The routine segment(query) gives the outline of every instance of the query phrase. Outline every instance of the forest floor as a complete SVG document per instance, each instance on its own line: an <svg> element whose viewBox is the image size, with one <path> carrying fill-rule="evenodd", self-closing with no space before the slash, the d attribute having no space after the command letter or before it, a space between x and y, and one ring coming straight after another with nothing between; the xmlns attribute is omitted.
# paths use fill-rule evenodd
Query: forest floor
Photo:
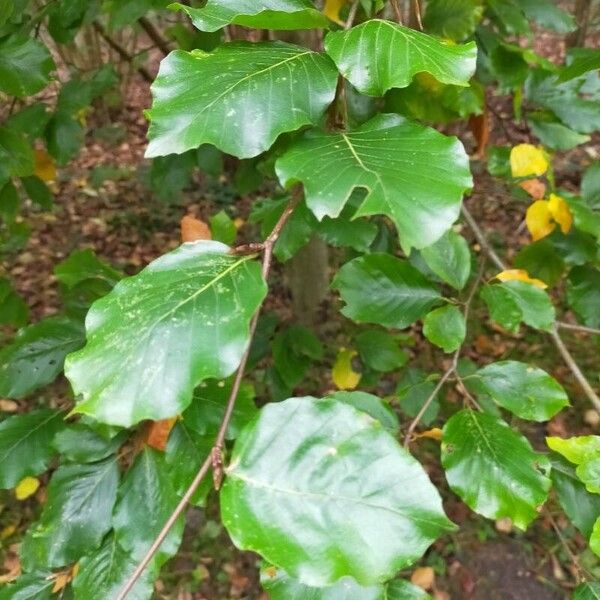
<svg viewBox="0 0 600 600"><path fill-rule="evenodd" d="M92 115L84 149L76 160L60 171L55 187L56 204L50 213L29 209L26 218L33 232L25 248L7 258L3 267L30 307L32 321L57 312L61 303L52 269L74 249L92 248L98 256L130 275L180 242L179 222L186 213L205 220L223 207L232 218L247 219L254 196L238 197L230 178L197 177L177 202L167 203L158 200L143 181L148 165L144 160L146 123L141 111L150 105L148 85L134 80L124 95L124 104L119 108ZM587 568L600 576L600 564L585 549L584 541L566 521L543 514L526 533L516 531L506 523L492 523L477 516L447 492L445 506L450 517L461 526L460 531L435 543L418 565L432 567L435 574L433 594L437 600L560 600L569 597L575 566L560 537L564 536ZM187 600L263 600L256 572L257 556L235 550L217 519L218 510L213 497L206 511L189 510L182 552L166 566L157 585L156 598ZM575 435L591 432L587 401L546 338L533 332L508 336L488 322L484 308L476 304L473 311L482 311L477 330L470 332L463 355L479 363L527 354L529 360L550 370L568 389L574 407L545 425L532 425L527 435L539 448L545 434ZM474 160L475 189L466 202L485 232L509 263L512 257L505 248L519 249L530 241L522 225L525 205L511 196L504 184L486 174L485 165ZM0 495L0 562L8 572L14 566L17 540L37 512L35 499L19 505ZM600 154L599 138L573 152L556 155L557 184L576 190L582 170ZM528 140L527 131L514 122L507 98L492 98L491 144L502 144ZM339 313L333 294L324 303L317 332L331 349L344 344L343 318ZM569 332L564 338L585 372L596 375L599 369L597 353L589 352L589 336ZM417 344L409 349L414 361L431 370L443 370L446 358L423 343L418 326L412 329ZM331 353L297 391L316 394L331 388ZM416 450L436 483L443 483L435 442L427 440ZM271 302L284 320L291 317L283 284L283 267L274 268L275 289L283 292ZM48 400L56 404L68 401L68 389L64 381L50 388ZM246 222L238 232L240 243L256 238L257 230ZM472 134L466 129L453 129L470 151L475 147ZM395 388L394 376L379 385L388 390ZM1 409L23 410L24 404L2 405ZM557 505L550 501L549 512L558 513ZM403 573L410 578L414 567Z"/></svg>

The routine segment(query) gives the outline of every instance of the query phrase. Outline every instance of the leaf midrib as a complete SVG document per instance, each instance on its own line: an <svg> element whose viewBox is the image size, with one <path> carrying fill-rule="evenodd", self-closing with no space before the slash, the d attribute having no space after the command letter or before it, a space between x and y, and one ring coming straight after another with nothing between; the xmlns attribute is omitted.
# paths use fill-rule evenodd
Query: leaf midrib
<svg viewBox="0 0 600 600"><path fill-rule="evenodd" d="M332 501L341 501L364 506L368 508L390 512L405 519L422 522L427 524L439 526L438 522L411 515L410 517L403 512L393 508L366 502L365 500L341 495L336 495L285 488L270 485L264 482L241 474L234 471L228 471L227 476L243 482L275 493L286 494L290 496L294 496Z"/></svg>

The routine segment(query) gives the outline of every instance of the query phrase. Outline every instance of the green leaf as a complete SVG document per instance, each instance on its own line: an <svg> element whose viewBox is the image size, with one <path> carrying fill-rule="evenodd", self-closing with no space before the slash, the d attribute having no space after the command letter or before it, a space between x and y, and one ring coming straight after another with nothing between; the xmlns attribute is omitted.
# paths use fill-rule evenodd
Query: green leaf
<svg viewBox="0 0 600 600"><path fill-rule="evenodd" d="M376 585L365 587L360 585L350 577L345 577L330 586L322 587L312 587L304 584L288 575L284 570L272 566L262 567L260 574L260 581L270 600L383 600L384 586Z"/></svg>
<svg viewBox="0 0 600 600"><path fill-rule="evenodd" d="M519 0L519 5L528 19L535 21L541 26L563 34L574 31L577 27L574 17L568 12L558 7L553 0Z"/></svg>
<svg viewBox="0 0 600 600"><path fill-rule="evenodd" d="M46 128L45 133L46 142L48 151L56 160L59 165L65 165L77 155L84 141L85 130L79 121L68 115L57 113L50 120Z"/></svg>
<svg viewBox="0 0 600 600"><path fill-rule="evenodd" d="M122 548L117 542L115 535L111 534L107 537L102 546L95 552L83 558L79 563L80 567L78 573L73 582L73 587L76 599L86 600L94 598L115 598L124 586L137 566L138 561L131 557L130 553ZM153 594L153 569L146 568L128 595L128 600L150 600Z"/></svg>
<svg viewBox="0 0 600 600"><path fill-rule="evenodd" d="M294 325L278 333L274 339L272 347L274 366L286 386L290 389L295 388L303 379L312 362L322 358L323 350L321 343L314 333L301 325Z"/></svg>
<svg viewBox="0 0 600 600"><path fill-rule="evenodd" d="M213 32L231 24L257 29L289 30L319 28L328 28L328 19L308 0L208 0L202 8L194 8L178 3L173 4L169 7L184 11L190 16L195 27L202 31Z"/></svg>
<svg viewBox="0 0 600 600"><path fill-rule="evenodd" d="M575 590L573 595L572 600L600 600L600 582L587 582L579 585Z"/></svg>
<svg viewBox="0 0 600 600"><path fill-rule="evenodd" d="M585 78L572 79L563 83L557 82L557 76L550 72L542 69L534 69L530 73L525 86L525 98L530 101L554 112L565 125L580 133L591 133L600 128L600 104L598 100L584 93Z"/></svg>
<svg viewBox="0 0 600 600"><path fill-rule="evenodd" d="M573 310L581 319L585 325L596 328L600 327L600 312L598 308L600 305L600 270L587 265L574 267L569 274L567 290L567 298L569 305Z"/></svg>
<svg viewBox="0 0 600 600"><path fill-rule="evenodd" d="M581 134L565 126L551 113L539 111L527 114L527 120L532 132L540 141L543 145L555 150L559 150L566 151L586 142L591 139L589 135Z"/></svg>
<svg viewBox="0 0 600 600"><path fill-rule="evenodd" d="M211 451L215 440L215 432L205 436L198 432L199 424L193 416L193 405L183 413L183 418L175 424L169 436L164 456L168 477L174 490L178 497L183 497L196 475L201 465ZM212 478L205 478L191 498L190 503L196 506L204 506L208 495L213 488ZM234 414L234 419L239 418Z"/></svg>
<svg viewBox="0 0 600 600"><path fill-rule="evenodd" d="M52 382L62 370L66 355L82 346L85 340L82 324L66 317L57 316L48 318L20 330L10 343L0 350L0 395L11 398L23 398L36 389Z"/></svg>
<svg viewBox="0 0 600 600"><path fill-rule="evenodd" d="M567 516L586 538L590 538L595 521L600 513L600 495L588 493L585 486L576 475L574 467L562 457L555 453L551 453L550 458L552 466L551 478L561 506Z"/></svg>
<svg viewBox="0 0 600 600"><path fill-rule="evenodd" d="M0 325L11 325L21 327L27 323L29 312L29 308L27 304L21 297L12 287L10 282L7 278L0 277Z"/></svg>
<svg viewBox="0 0 600 600"><path fill-rule="evenodd" d="M559 280L565 268L565 264L561 255L549 239L545 238L523 247L515 257L513 263L515 267L526 270L531 277L538 278L550 286L555 285Z"/></svg>
<svg viewBox="0 0 600 600"><path fill-rule="evenodd" d="M569 403L568 396L560 384L543 370L533 366L517 361L500 361L489 365L477 371L475 376L479 378L484 389L499 405L524 419L536 421L546 421L550 419Z"/></svg>
<svg viewBox="0 0 600 600"><path fill-rule="evenodd" d="M28 177L22 178L21 182L26 193L30 200L45 210L50 210L53 205L53 194L45 183L38 176L30 176Z"/></svg>
<svg viewBox="0 0 600 600"><path fill-rule="evenodd" d="M471 269L471 254L467 241L460 235L450 230L435 243L422 249L421 254L428 267L439 277L454 288L459 290L463 289L469 277Z"/></svg>
<svg viewBox="0 0 600 600"><path fill-rule="evenodd" d="M158 420L179 414L189 405L194 388L204 379L226 377L236 369L247 344L249 321L265 297L266 285L260 273L260 265L250 256L234 256L227 247L217 242L200 241L186 244L156 260L137 275L120 281L110 294L94 303L86 319L87 345L79 352L69 356L65 366L65 372L77 394L82 394L83 398L75 407L74 412L87 414L102 422L119 425L129 426L144 419Z"/></svg>
<svg viewBox="0 0 600 600"><path fill-rule="evenodd" d="M235 241L237 234L236 226L224 210L222 210L209 218L210 226L213 239L229 245Z"/></svg>
<svg viewBox="0 0 600 600"><path fill-rule="evenodd" d="M402 580L395 580L385 584L366 587L360 585L353 579L349 577L344 577L331 586L321 587L310 587L291 577L284 571L272 566L263 566L260 573L262 586L268 593L270 600L431 600L431 596L420 588Z"/></svg>
<svg viewBox="0 0 600 600"><path fill-rule="evenodd" d="M14 5L13 0L0 0L0 26L2 26L6 23L13 13L14 9Z"/></svg>
<svg viewBox="0 0 600 600"><path fill-rule="evenodd" d="M442 445L442 462L449 485L473 511L491 519L510 518L517 528L524 529L538 514L538 509L546 500L551 481L545 474L550 467L546 456L533 452L527 439L514 431L503 421L485 413L479 413L468 409L458 412L445 423Z"/></svg>
<svg viewBox="0 0 600 600"><path fill-rule="evenodd" d="M203 436L216 435L220 427L225 410L226 405L231 393L233 382L231 378L224 381L210 379L199 385L194 392L193 401L183 414L182 418L186 426ZM255 415L257 411L254 401L255 393L254 387L248 383L242 383L240 387L227 433L226 439L234 439L238 436L240 431Z"/></svg>
<svg viewBox="0 0 600 600"><path fill-rule="evenodd" d="M467 154L458 139L444 136L433 129L405 121L397 115L379 115L351 132L328 133L311 131L294 143L276 163L276 171L281 184L287 187L300 180L304 185L307 205L320 221L325 216L338 217L355 188L365 188L368 193L356 212L355 217L377 214L389 215L398 229L403 247L407 252L411 247L422 248L436 242L458 217L463 193L472 186Z"/></svg>
<svg viewBox="0 0 600 600"><path fill-rule="evenodd" d="M258 43L236 42L221 46L209 54L198 50L191 52L175 51L162 61L159 73L152 87L154 102L147 114L151 122L148 134L150 142L145 156L152 157L175 153L179 154L208 142L226 153L245 159L256 156L269 149L279 135L317 122L334 98L337 72L327 57L304 48L280 42L266 42Z"/></svg>
<svg viewBox="0 0 600 600"><path fill-rule="evenodd" d="M389 89L407 87L415 74L422 72L429 73L442 83L466 86L475 72L477 50L474 42L462 45L448 43L434 37L388 21L377 19L372 19L350 29L329 33L325 39L325 50L336 64L341 74L361 93L373 96L383 96Z"/></svg>
<svg viewBox="0 0 600 600"><path fill-rule="evenodd" d="M324 217L317 225L317 234L329 245L337 247L349 247L361 253L367 252L377 236L377 224L367 219L363 218L356 219L352 218L356 209L351 206L349 202L337 218Z"/></svg>
<svg viewBox="0 0 600 600"><path fill-rule="evenodd" d="M101 279L113 286L122 278L122 274L108 264L99 259L91 249L75 250L64 260L55 266L54 270L54 274L57 280L64 285L71 288L84 281L90 279Z"/></svg>
<svg viewBox="0 0 600 600"><path fill-rule="evenodd" d="M600 208L600 160L597 160L590 165L586 170L581 181L581 195L586 204L590 207L596 209Z"/></svg>
<svg viewBox="0 0 600 600"><path fill-rule="evenodd" d="M31 175L34 171L35 166L33 153L29 142L25 136L21 133L8 128L0 126L0 163L1 167L0 173L6 170L8 176L15 176L22 177Z"/></svg>
<svg viewBox="0 0 600 600"><path fill-rule="evenodd" d="M510 292L501 285L496 284L492 285L486 284L481 289L480 293L488 308L492 321L497 323L510 332L517 332L523 316L522 312L516 300Z"/></svg>
<svg viewBox="0 0 600 600"><path fill-rule="evenodd" d="M45 88L50 80L50 73L54 70L55 65L46 46L34 38L23 35L16 35L0 40L0 92L21 98L35 94Z"/></svg>
<svg viewBox="0 0 600 600"><path fill-rule="evenodd" d="M436 538L455 527L444 515L438 494L420 465L373 419L340 402L307 398L291 399L264 407L259 416L244 431L236 443L221 495L221 516L232 539L238 547L256 551L306 585L322 586L332 584L342 577L351 576L364 586L383 581L417 559ZM402 482L390 487L390 481Z"/></svg>
<svg viewBox="0 0 600 600"><path fill-rule="evenodd" d="M596 457L586 461L577 467L576 473L579 478L585 485L588 492L596 494L600 494L600 454ZM600 530L598 534L600 537Z"/></svg>
<svg viewBox="0 0 600 600"><path fill-rule="evenodd" d="M38 523L29 529L22 544L20 554L24 567L28 570L38 567L60 567L76 562L85 554L99 547L104 536L111 529L111 518L119 480L119 472L116 457L112 456L103 461L87 465L73 465L61 466L53 475L48 488L48 499Z"/></svg>
<svg viewBox="0 0 600 600"><path fill-rule="evenodd" d="M95 430L88 426L81 423L73 423L67 428L59 432L54 439L53 445L63 460L80 463L94 462L103 459L116 452L124 441L124 435L117 435L111 439L108 439Z"/></svg>
<svg viewBox="0 0 600 600"><path fill-rule="evenodd" d="M3 187L0 187L0 217L8 224L13 224L19 212L19 208L21 200L18 192L12 181L8 181ZM0 178L2 175L0 172Z"/></svg>
<svg viewBox="0 0 600 600"><path fill-rule="evenodd" d="M579 465L597 456L600 456L600 436L589 435L587 436L578 436L565 439L557 437L547 437L546 440L548 447L555 452L560 454L570 462Z"/></svg>
<svg viewBox="0 0 600 600"><path fill-rule="evenodd" d="M114 511L113 522L117 543L136 561L141 560L178 503L179 498L173 486L164 454L147 447L138 456L133 465L124 477L118 492L118 501ZM177 552L181 539L184 524L183 519L179 517L157 552L155 562L160 565Z"/></svg>
<svg viewBox="0 0 600 600"><path fill-rule="evenodd" d="M41 409L9 417L0 423L0 459L2 466L0 470L0 489L14 488L24 477L38 475L46 470L50 460L55 453L52 444L55 435L64 428L64 412L47 409Z"/></svg>
<svg viewBox="0 0 600 600"><path fill-rule="evenodd" d="M358 391L337 391L328 395L327 398L350 405L360 411L364 412L381 423L384 428L394 434L398 433L399 429L399 422L396 414L387 402L371 394Z"/></svg>
<svg viewBox="0 0 600 600"><path fill-rule="evenodd" d="M500 24L502 30L510 34L528 34L530 31L528 21L517 2L510 0L487 0L486 4L491 12L491 16Z"/></svg>
<svg viewBox="0 0 600 600"><path fill-rule="evenodd" d="M160 10L166 8L171 0L110 0L107 4L107 8L110 15L110 24L111 28L119 29L128 26L132 26L139 18L145 16L150 10Z"/></svg>
<svg viewBox="0 0 600 600"><path fill-rule="evenodd" d="M22 575L14 582L7 585L0 589L0 600L55 600L56 596L52 592L55 582L50 573L46 572L35 572Z"/></svg>
<svg viewBox="0 0 600 600"><path fill-rule="evenodd" d="M400 406L405 414L413 419L419 413L424 404L434 391L435 387L434 380L419 369L415 368L409 368L403 374L397 385L396 392ZM436 418L440 407L437 394L421 418L421 422L426 426L430 425Z"/></svg>
<svg viewBox="0 0 600 600"><path fill-rule="evenodd" d="M590 549L598 556L600 556L600 517L598 517L595 524L589 541Z"/></svg>
<svg viewBox="0 0 600 600"><path fill-rule="evenodd" d="M474 32L483 15L483 7L479 0L431 0L427 3L423 23L427 32L457 41L461 41L471 36Z"/></svg>
<svg viewBox="0 0 600 600"><path fill-rule="evenodd" d="M386 327L405 328L424 316L431 308L440 303L441 297L435 285L430 282L416 269L406 261L388 254L374 253L357 258L344 265L337 273L332 283L332 288L338 290L345 303L342 313L356 322L365 322L379 324Z"/></svg>
<svg viewBox="0 0 600 600"><path fill-rule="evenodd" d="M423 333L428 340L448 353L457 350L463 344L466 334L466 325L464 317L459 308L453 305L448 305L436 309L428 313L425 317L423 323Z"/></svg>
<svg viewBox="0 0 600 600"><path fill-rule="evenodd" d="M364 364L377 371L384 372L392 371L404 365L408 360L408 355L400 348L397 340L389 332L378 330L367 330L358 334L355 339L356 347Z"/></svg>
<svg viewBox="0 0 600 600"><path fill-rule="evenodd" d="M481 294L490 311L492 319L510 331L516 332L521 321L536 329L547 331L551 330L555 319L555 310L547 293L537 286L521 281L511 280L503 283L483 286Z"/></svg>
<svg viewBox="0 0 600 600"><path fill-rule="evenodd" d="M562 83L581 76L590 71L600 69L600 50L593 48L573 48L568 51L568 56L572 59L569 64L561 69L558 76L558 81Z"/></svg>
<svg viewBox="0 0 600 600"><path fill-rule="evenodd" d="M295 209L283 228L275 244L274 253L278 260L285 262L291 258L304 246L308 243L317 225L316 219L308 209L305 203L300 203ZM266 239L273 229L289 202L287 197L281 198L260 200L253 205L249 219L249 223L261 223L261 236Z"/></svg>

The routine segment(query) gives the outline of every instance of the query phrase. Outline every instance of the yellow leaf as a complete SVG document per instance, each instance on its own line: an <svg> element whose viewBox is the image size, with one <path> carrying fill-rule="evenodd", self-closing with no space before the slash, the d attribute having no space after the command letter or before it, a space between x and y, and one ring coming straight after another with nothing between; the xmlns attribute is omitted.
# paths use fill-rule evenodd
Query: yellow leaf
<svg viewBox="0 0 600 600"><path fill-rule="evenodd" d="M503 282L512 280L521 281L531 284L545 290L548 286L541 279L531 278L526 270L520 269L512 269L503 271L496 276L496 280L497 279Z"/></svg>
<svg viewBox="0 0 600 600"><path fill-rule="evenodd" d="M539 176L544 174L547 170L549 166L548 160L546 154L543 149L529 144L520 144L511 148L510 159L511 169L513 177Z"/></svg>
<svg viewBox="0 0 600 600"><path fill-rule="evenodd" d="M237 230L239 230L245 223L244 219L240 218L241 217L236 217L233 222L234 225Z"/></svg>
<svg viewBox="0 0 600 600"><path fill-rule="evenodd" d="M39 487L40 483L38 479L34 477L26 477L18 483L15 489L15 497L19 500L24 500L35 494Z"/></svg>
<svg viewBox="0 0 600 600"><path fill-rule="evenodd" d="M440 442L443 436L443 431L439 428L432 428L432 429L419 433L415 434L415 438L425 438L432 439Z"/></svg>
<svg viewBox="0 0 600 600"><path fill-rule="evenodd" d="M6 539L10 537L15 533L17 528L16 525L12 524L3 528L0 532L0 540L2 540Z"/></svg>
<svg viewBox="0 0 600 600"><path fill-rule="evenodd" d="M559 224L561 231L565 234L569 232L573 222L573 218L567 202L561 197L553 193L549 195L548 208L555 222Z"/></svg>
<svg viewBox="0 0 600 600"><path fill-rule="evenodd" d="M435 582L435 574L433 568L429 567L419 567L412 573L410 582L426 591L431 589Z"/></svg>
<svg viewBox="0 0 600 600"><path fill-rule="evenodd" d="M341 25L345 24L341 19L339 14L344 5L346 4L347 0L326 0L323 10L323 14L328 18L333 21Z"/></svg>
<svg viewBox="0 0 600 600"><path fill-rule="evenodd" d="M57 175L56 167L53 158L44 150L36 149L34 150L35 166L35 175L40 179L46 182L55 180Z"/></svg>
<svg viewBox="0 0 600 600"><path fill-rule="evenodd" d="M358 352L341 348L338 354L334 365L332 369L332 379L337 388L343 390L347 390L356 388L361 378L361 374L353 370L352 360L357 354Z"/></svg>
<svg viewBox="0 0 600 600"><path fill-rule="evenodd" d="M75 578L79 570L79 563L75 563L74 565L56 573L51 576L50 578L54 579L54 583L53 588L51 592L56 594L60 592L65 589L68 584Z"/></svg>
<svg viewBox="0 0 600 600"><path fill-rule="evenodd" d="M551 233L555 228L555 223L553 222L552 215L550 211L548 201L542 200L537 200L530 205L526 214L526 224L534 242L545 237Z"/></svg>

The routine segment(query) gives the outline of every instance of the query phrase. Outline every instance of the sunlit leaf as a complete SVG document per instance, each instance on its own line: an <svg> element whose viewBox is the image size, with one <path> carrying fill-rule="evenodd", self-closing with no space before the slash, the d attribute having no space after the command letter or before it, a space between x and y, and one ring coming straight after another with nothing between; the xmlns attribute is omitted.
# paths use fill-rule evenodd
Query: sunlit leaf
<svg viewBox="0 0 600 600"><path fill-rule="evenodd" d="M362 24L345 31L330 32L325 39L325 49L336 64L341 74L361 92L373 96L383 96L390 88L402 88L408 86L415 74L423 72L429 73L442 83L466 86L475 69L477 50L474 42L461 45L446 42L435 37L385 20L371 19Z"/></svg>
<svg viewBox="0 0 600 600"><path fill-rule="evenodd" d="M24 478L19 482L15 488L15 495L16 499L22 501L28 498L36 493L39 488L40 484L40 480L34 477L29 476Z"/></svg>
<svg viewBox="0 0 600 600"><path fill-rule="evenodd" d="M526 270L520 269L508 269L510 270L505 270L497 274L495 278L503 282L510 281L520 281L534 285L542 289L545 289L549 286L539 279L531 278Z"/></svg>
<svg viewBox="0 0 600 600"><path fill-rule="evenodd" d="M454 527L443 513L439 496L420 465L384 430L379 422L343 403L306 397L267 405L237 440L221 493L221 515L232 539L238 547L255 551L306 585L320 586L334 584L340 577L351 576L362 585L371 585L385 580L421 555L434 539Z"/></svg>

